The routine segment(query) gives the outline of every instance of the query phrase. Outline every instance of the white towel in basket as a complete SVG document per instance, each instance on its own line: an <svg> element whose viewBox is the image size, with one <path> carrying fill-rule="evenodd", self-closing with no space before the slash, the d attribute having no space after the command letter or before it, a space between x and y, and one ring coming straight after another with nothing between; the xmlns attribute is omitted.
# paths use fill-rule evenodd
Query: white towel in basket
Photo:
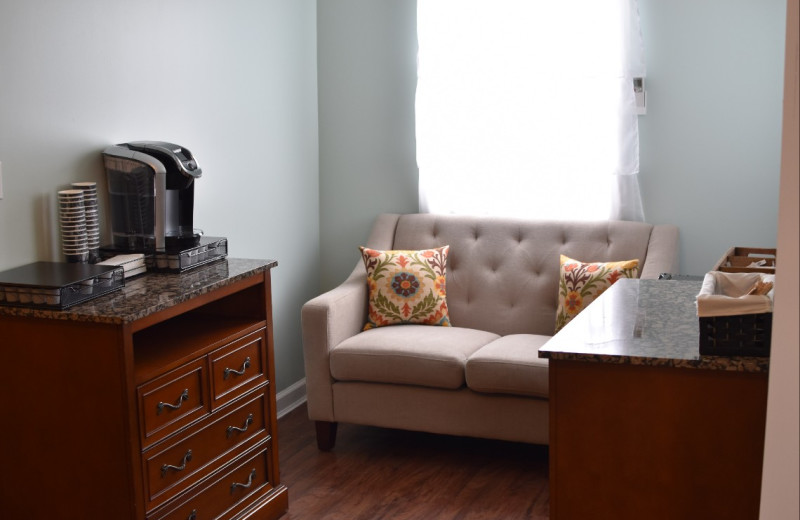
<svg viewBox="0 0 800 520"><path fill-rule="evenodd" d="M757 282L774 282L774 275L759 273L727 273L713 270L705 275L701 291L696 297L697 313L698 317L726 316L772 312L774 287L765 295L749 295L748 293Z"/></svg>

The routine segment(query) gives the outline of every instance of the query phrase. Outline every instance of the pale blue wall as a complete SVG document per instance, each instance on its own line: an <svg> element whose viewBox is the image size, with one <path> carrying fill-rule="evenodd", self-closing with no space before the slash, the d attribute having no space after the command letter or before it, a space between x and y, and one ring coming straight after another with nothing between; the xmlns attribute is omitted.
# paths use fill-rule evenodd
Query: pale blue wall
<svg viewBox="0 0 800 520"><path fill-rule="evenodd" d="M678 224L681 231L681 269L683 273L704 274L730 245L774 247L776 242L785 10L785 0L639 0L648 71L648 114L640 118L641 142L641 188L647 221ZM412 212L417 210L414 114L416 35L415 0L318 0L318 46L320 105L320 137L322 289L328 289L341 281L358 261L356 247L365 240L373 217L382 211Z"/></svg>
<svg viewBox="0 0 800 520"><path fill-rule="evenodd" d="M403 0L318 0L318 67L320 146L320 224L322 260L320 268L323 288L330 288L341 282L356 264L359 257L357 247L365 242L373 217L382 212L417 212L417 176L414 119L414 100L416 85L416 2Z"/></svg>
<svg viewBox="0 0 800 520"><path fill-rule="evenodd" d="M684 273L701 274L709 270L730 246L776 246L786 8L786 0L639 0L648 73L647 80L648 114L640 118L640 160L642 196L647 220L655 223L670 222L679 226L681 234L681 265Z"/></svg>
<svg viewBox="0 0 800 520"><path fill-rule="evenodd" d="M105 181L100 152L109 144L142 139L165 140L184 145L195 153L204 175L197 181L195 225L210 235L228 237L230 256L279 260L273 275L277 386L279 390L304 377L298 310L318 289L319 202L316 82L316 5L314 0L169 0L31 0L0 3L0 151L5 199L0 200L0 270L39 260L60 260L57 222L54 215L56 191L77 180Z"/></svg>

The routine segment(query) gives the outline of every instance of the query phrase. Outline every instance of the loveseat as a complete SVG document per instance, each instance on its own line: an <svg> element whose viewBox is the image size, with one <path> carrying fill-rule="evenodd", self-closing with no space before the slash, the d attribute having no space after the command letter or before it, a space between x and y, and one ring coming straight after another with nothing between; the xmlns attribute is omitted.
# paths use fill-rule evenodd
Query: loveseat
<svg viewBox="0 0 800 520"><path fill-rule="evenodd" d="M449 245L446 269L446 303L450 326L409 324L363 328L367 322L368 296L367 272L361 258L350 276L339 286L307 302L302 309L302 330L309 418L316 422L318 447L324 450L334 447L337 422L542 444L548 444L548 363L536 353L554 334L561 273L560 255L587 262L608 262L638 258L640 278L657 278L660 273L677 272L678 232L676 226L617 221L587 222L532 221L513 219L419 214L382 214L377 217L365 246L378 250L419 250Z"/></svg>

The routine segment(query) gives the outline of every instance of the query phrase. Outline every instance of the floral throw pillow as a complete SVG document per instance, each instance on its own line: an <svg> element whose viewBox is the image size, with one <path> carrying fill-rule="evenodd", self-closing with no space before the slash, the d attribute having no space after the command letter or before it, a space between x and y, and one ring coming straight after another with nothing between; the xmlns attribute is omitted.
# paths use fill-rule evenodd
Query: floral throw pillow
<svg viewBox="0 0 800 520"><path fill-rule="evenodd" d="M638 259L624 261L587 263L572 259L561 254L560 265L559 293L555 332L557 332L562 328L584 308L620 278L638 278L639 263Z"/></svg>
<svg viewBox="0 0 800 520"><path fill-rule="evenodd" d="M405 250L394 250L382 251L361 247L361 252L366 269L369 289L368 318L364 330L382 326L401 324L421 324L450 326L446 297L446 263L449 245L437 248L417 251Z"/></svg>

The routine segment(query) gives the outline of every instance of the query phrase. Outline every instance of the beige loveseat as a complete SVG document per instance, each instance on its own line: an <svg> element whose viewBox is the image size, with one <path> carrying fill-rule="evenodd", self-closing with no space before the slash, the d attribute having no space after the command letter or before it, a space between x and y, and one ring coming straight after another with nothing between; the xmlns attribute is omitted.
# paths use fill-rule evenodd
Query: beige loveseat
<svg viewBox="0 0 800 520"><path fill-rule="evenodd" d="M316 421L319 449L332 449L338 422L543 444L548 444L548 360L538 358L537 351L554 333L560 271L560 254L588 262L640 259L640 277L656 279L661 272L677 272L678 232L675 226L628 222L560 222L413 214L380 214L365 245L374 249L418 250L450 245L446 276L446 297L452 326L396 325L361 331L367 319L368 291L365 268L361 261L343 284L307 302L301 310L309 418Z"/></svg>

